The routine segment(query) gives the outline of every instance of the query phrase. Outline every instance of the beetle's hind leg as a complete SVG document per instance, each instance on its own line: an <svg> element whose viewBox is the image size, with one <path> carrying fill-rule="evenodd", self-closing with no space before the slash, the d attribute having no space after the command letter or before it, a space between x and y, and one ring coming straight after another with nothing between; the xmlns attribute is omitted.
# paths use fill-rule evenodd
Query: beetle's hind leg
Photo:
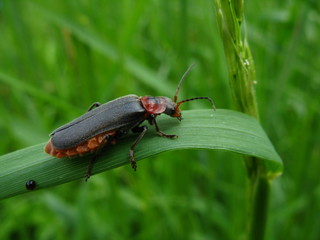
<svg viewBox="0 0 320 240"><path fill-rule="evenodd" d="M92 170L97 158L97 154L94 154L94 155L90 161L87 167L86 173L85 176L85 181L86 181L90 178Z"/></svg>
<svg viewBox="0 0 320 240"><path fill-rule="evenodd" d="M98 148L98 149L94 154L87 167L87 169L85 175L85 181L86 181L90 178L93 167L96 162L98 155L105 144L110 140L111 136L107 134L106 134L103 139L99 147Z"/></svg>
<svg viewBox="0 0 320 240"><path fill-rule="evenodd" d="M129 157L132 168L136 171L137 165L136 161L134 157L134 150L137 144L138 144L145 134L147 132L148 128L147 126L139 126L132 129L133 132L140 132L140 134L131 146L129 152Z"/></svg>
<svg viewBox="0 0 320 240"><path fill-rule="evenodd" d="M100 106L102 104L98 102L94 102L89 108L87 112L91 111L92 109Z"/></svg>

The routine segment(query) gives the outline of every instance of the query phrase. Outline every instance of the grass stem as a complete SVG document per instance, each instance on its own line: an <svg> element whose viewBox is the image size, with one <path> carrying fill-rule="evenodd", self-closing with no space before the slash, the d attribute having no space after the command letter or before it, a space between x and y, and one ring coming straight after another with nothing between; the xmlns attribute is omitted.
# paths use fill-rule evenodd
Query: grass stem
<svg viewBox="0 0 320 240"><path fill-rule="evenodd" d="M243 0L225 1L227 0L215 0L217 19L223 43L225 55L227 63L229 75L229 83L235 106L238 110L259 119L258 109L255 94L255 90L254 86L256 82L256 78L254 65L250 49L247 41L246 36L242 37L243 23ZM267 173L261 160L254 157L245 157L245 164L247 169L249 182L248 190L249 194L248 213L247 230L248 228L247 239L257 239L263 240L267 218L267 212L270 188L271 184L267 177Z"/></svg>

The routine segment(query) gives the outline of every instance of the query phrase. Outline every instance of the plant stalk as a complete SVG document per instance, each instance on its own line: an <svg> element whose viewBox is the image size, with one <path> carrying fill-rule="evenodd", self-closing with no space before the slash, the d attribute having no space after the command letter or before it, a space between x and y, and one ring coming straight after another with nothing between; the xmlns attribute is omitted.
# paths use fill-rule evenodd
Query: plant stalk
<svg viewBox="0 0 320 240"><path fill-rule="evenodd" d="M215 0L216 14L224 49L229 75L229 82L232 95L236 109L252 116L259 120L258 110L255 93L255 88L256 78L254 64L249 46L245 34L242 36L243 28L245 31L245 26L243 26L243 14L244 4L243 0ZM246 157L244 160L248 175L248 196L249 202L248 204L247 239L255 239L263 240L267 220L268 204L271 182L265 169L262 160L254 157Z"/></svg>

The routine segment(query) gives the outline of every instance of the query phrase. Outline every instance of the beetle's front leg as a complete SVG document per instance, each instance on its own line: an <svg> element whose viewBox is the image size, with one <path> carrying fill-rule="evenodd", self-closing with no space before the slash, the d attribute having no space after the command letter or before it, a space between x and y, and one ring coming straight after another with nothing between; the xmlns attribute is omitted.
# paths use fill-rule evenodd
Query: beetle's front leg
<svg viewBox="0 0 320 240"><path fill-rule="evenodd" d="M129 157L131 164L132 167L136 172L137 164L134 157L134 150L137 144L138 144L145 134L147 132L148 128L147 126L142 126L140 127L136 127L133 129L131 130L134 132L141 132L137 139L134 142L131 146L129 152Z"/></svg>
<svg viewBox="0 0 320 240"><path fill-rule="evenodd" d="M156 121L156 119L154 116L151 121L155 124L156 130L156 131L158 134L159 135L162 137L171 138L169 139L178 138L178 137L177 135L173 135L167 134L163 132L160 130Z"/></svg>

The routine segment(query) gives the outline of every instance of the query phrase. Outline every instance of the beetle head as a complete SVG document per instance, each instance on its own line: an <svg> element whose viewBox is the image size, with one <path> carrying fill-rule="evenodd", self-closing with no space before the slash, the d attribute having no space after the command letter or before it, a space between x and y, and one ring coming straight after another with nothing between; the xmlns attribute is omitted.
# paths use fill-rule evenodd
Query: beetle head
<svg viewBox="0 0 320 240"><path fill-rule="evenodd" d="M212 106L215 111L215 107L214 103L211 98L207 97L198 97L186 99L181 101L177 102L178 96L179 91L182 83L188 73L194 65L193 63L187 70L184 74L179 82L179 83L174 96L173 101L170 98L166 97L161 97L145 96L140 98L140 100L143 106L146 110L148 114L152 114L157 115L164 113L172 117L176 117L179 121L180 120L182 119L181 115L181 111L179 107L182 103L195 100L201 99L205 99L209 100L212 105Z"/></svg>
<svg viewBox="0 0 320 240"><path fill-rule="evenodd" d="M177 104L173 102L170 98L162 96L155 97L153 96L144 96L140 98L140 100L143 106L147 112L149 114L158 115L162 113L166 114L171 116L175 114L176 110L176 106Z"/></svg>

